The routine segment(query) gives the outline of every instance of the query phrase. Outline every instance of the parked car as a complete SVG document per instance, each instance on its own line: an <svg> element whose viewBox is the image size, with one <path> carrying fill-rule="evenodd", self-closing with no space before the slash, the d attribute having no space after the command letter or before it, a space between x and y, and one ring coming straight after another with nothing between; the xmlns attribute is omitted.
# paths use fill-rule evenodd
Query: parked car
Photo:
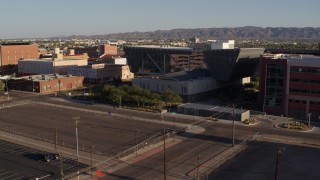
<svg viewBox="0 0 320 180"><path fill-rule="evenodd" d="M54 160L59 159L59 155L55 153L47 153L49 154L45 154L44 157L44 161L47 162L51 162L49 161Z"/></svg>

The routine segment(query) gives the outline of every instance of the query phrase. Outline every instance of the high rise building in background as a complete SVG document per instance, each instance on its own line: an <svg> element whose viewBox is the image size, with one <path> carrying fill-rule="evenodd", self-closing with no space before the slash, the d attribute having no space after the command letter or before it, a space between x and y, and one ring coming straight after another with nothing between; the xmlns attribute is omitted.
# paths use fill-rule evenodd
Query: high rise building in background
<svg viewBox="0 0 320 180"><path fill-rule="evenodd" d="M0 45L0 69L2 73L6 73L6 71L12 71L12 68L16 68L17 63L18 65L18 60L27 59L36 59L39 57L38 46L37 44L23 43L7 43L9 44L4 44Z"/></svg>
<svg viewBox="0 0 320 180"><path fill-rule="evenodd" d="M259 98L263 111L270 114L281 115L303 119L306 119L311 112L310 118L317 121L319 120L320 110L320 57L308 55L290 55L281 54L262 57L260 67L260 93Z"/></svg>
<svg viewBox="0 0 320 180"><path fill-rule="evenodd" d="M113 56L118 56L117 45L113 44L103 44L98 46L93 47L77 48L73 48L76 54L82 54L87 53L89 57L89 60L95 60L101 58L109 58Z"/></svg>

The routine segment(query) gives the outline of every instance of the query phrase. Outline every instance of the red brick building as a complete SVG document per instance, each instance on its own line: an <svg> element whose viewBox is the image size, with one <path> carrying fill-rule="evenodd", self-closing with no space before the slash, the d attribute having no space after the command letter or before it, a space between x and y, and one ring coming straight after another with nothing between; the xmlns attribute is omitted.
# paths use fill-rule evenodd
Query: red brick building
<svg viewBox="0 0 320 180"><path fill-rule="evenodd" d="M269 114L282 115L304 119L306 119L308 114L311 113L311 119L315 121L319 121L320 111L320 57L312 56L290 55L277 55L273 57L262 57L260 65L260 93L259 98L264 112Z"/></svg>
<svg viewBox="0 0 320 180"><path fill-rule="evenodd" d="M38 49L38 45L34 44L26 43L12 43L10 44L4 44L0 45L0 63L1 71L8 71L9 69L14 67L18 64L18 60L25 59L38 59L39 55Z"/></svg>
<svg viewBox="0 0 320 180"><path fill-rule="evenodd" d="M64 76L60 75L56 75L50 74L52 75L40 75L26 76L18 78L11 79L8 83L8 85L9 89L13 89L16 90L34 92L44 94L52 93L55 92L71 90L83 87L84 76L72 76L68 75Z"/></svg>
<svg viewBox="0 0 320 180"><path fill-rule="evenodd" d="M117 46L116 45L104 44L100 46L100 50L98 46L93 47L81 48L74 48L75 54L82 54L87 53L89 57L89 60L95 60L97 59L99 55L99 50L100 52L100 56L102 57L106 57L117 56L118 52L117 50Z"/></svg>

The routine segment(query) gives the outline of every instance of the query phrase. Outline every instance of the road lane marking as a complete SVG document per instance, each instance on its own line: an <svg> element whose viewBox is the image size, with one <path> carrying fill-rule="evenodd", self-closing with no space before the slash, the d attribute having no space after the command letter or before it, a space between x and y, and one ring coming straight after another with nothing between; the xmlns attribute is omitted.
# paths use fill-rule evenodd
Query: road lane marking
<svg viewBox="0 0 320 180"><path fill-rule="evenodd" d="M15 179L12 180L18 180L24 178L24 176L20 176L22 177L19 177Z"/></svg>
<svg viewBox="0 0 320 180"><path fill-rule="evenodd" d="M10 173L12 172L10 171L0 174L0 176Z"/></svg>
<svg viewBox="0 0 320 180"><path fill-rule="evenodd" d="M14 176L17 175L16 173L14 174L1 179L2 180L4 180Z"/></svg>

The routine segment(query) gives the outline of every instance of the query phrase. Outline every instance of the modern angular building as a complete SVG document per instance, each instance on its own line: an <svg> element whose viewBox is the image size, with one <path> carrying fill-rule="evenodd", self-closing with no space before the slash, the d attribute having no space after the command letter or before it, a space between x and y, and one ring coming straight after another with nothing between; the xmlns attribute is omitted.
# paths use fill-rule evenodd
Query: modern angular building
<svg viewBox="0 0 320 180"><path fill-rule="evenodd" d="M124 47L124 51L127 59L127 62L130 67L132 72L136 74L142 75L151 74L164 74L174 72L175 66L175 62L185 59L187 59L187 64L189 61L189 57L192 52L192 48L169 47L164 47L156 46L150 45L152 46L128 46Z"/></svg>
<svg viewBox="0 0 320 180"><path fill-rule="evenodd" d="M212 77L220 81L227 81L239 79L252 76L257 69L260 59L260 55L264 53L264 48L258 48L214 49L199 51L195 51L191 48L164 47L154 46L128 46L123 48L126 55L128 65L131 67L131 71L137 74L144 75L149 74L164 74L184 70L202 69L204 68L209 70Z"/></svg>
<svg viewBox="0 0 320 180"><path fill-rule="evenodd" d="M208 97L212 97L218 95L220 90L227 88L231 86L235 86L246 83L250 82L250 78L243 78L227 82L217 80L212 77L207 69L197 69L190 71L183 71L165 74L166 75L162 75L154 76L156 75L148 76L137 77L132 80L132 85L155 92L161 93L167 91L172 91L178 94L183 98L185 102L194 102L200 100L207 99Z"/></svg>
<svg viewBox="0 0 320 180"><path fill-rule="evenodd" d="M190 48L162 47L156 46L129 46L124 48L128 64L133 72L139 75L131 82L136 86L153 91L160 92L168 90L174 91L182 96L184 100L192 102L212 96L217 95L220 89L231 87L250 82L250 78L257 70L260 59L260 55L264 52L264 48L257 48L235 49L231 48L225 49L194 50Z"/></svg>
<svg viewBox="0 0 320 180"><path fill-rule="evenodd" d="M260 91L259 98L263 111L269 114L281 115L303 119L306 119L308 114L311 113L311 120L319 120L320 106L320 57L309 55L292 55L278 54L280 55L269 56L261 58L260 71Z"/></svg>
<svg viewBox="0 0 320 180"><path fill-rule="evenodd" d="M216 49L208 50L204 51L204 60L211 74L211 76L220 81L229 81L252 76L258 68L260 59L260 55L263 55L264 49L262 48L238 48L234 49Z"/></svg>

